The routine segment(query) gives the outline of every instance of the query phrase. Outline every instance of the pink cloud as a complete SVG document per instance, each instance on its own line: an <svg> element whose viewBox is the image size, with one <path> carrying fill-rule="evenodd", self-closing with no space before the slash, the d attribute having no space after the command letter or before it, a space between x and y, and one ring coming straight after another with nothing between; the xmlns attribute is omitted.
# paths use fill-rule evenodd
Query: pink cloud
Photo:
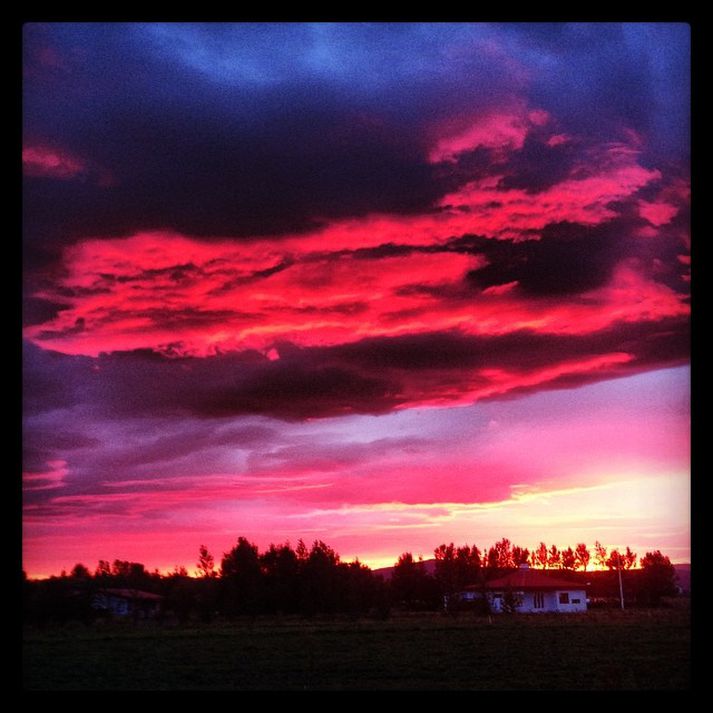
<svg viewBox="0 0 713 713"><path fill-rule="evenodd" d="M59 561L68 570L77 560L93 566L98 559L126 558L166 570L179 563L193 568L199 543L206 542L218 558L242 533L266 548L271 541L324 538L346 558L357 556L374 566L392 563L405 548L431 557L433 548L443 541L470 542L486 548L502 535L528 547L539 537L563 546L581 541L623 542L639 550L649 542L640 533L657 529L655 545L685 561L689 555L679 530L685 522L689 458L687 418L673 408L649 410L630 403L592 402L584 392L572 402L563 420L564 401L551 401L546 416L534 421L519 414L538 407L524 403L521 411L491 410L498 418L486 429L471 410L451 410L452 426L436 450L427 443L434 421L427 422L423 443L386 448L382 438L354 445L349 439L360 432L360 421L341 427L346 439L328 444L329 426L313 447L323 455L319 471L289 459L271 465L266 457L263 471L234 475L223 473L105 483L109 491L78 495L58 494L41 506L25 507L25 566L31 574L57 573ZM356 459L336 459L334 454L355 447Z"/></svg>
<svg viewBox="0 0 713 713"><path fill-rule="evenodd" d="M639 214L651 224L657 228L668 224L683 210L687 210L690 202L690 184L682 179L676 178L666 182L660 189L655 199L651 201L639 200L638 204Z"/></svg>
<svg viewBox="0 0 713 713"><path fill-rule="evenodd" d="M52 178L60 180L89 179L104 189L115 185L116 180L111 171L64 148L54 147L40 143L33 143L24 146L22 152L23 171L26 176L46 178Z"/></svg>
<svg viewBox="0 0 713 713"><path fill-rule="evenodd" d="M501 112L497 111L480 116L474 119L466 117L450 121L447 125L443 125L438 128L439 137L427 157L431 163L454 162L462 153L480 148L503 150L514 150L522 148L528 132L533 125L540 125L548 120L548 114L541 110L528 112L521 106L517 112Z"/></svg>
<svg viewBox="0 0 713 713"><path fill-rule="evenodd" d="M639 200L639 214L654 226L659 227L668 223L676 216L679 210L677 206L666 203L655 203Z"/></svg>
<svg viewBox="0 0 713 713"><path fill-rule="evenodd" d="M542 192L533 194L521 189L502 190L499 185L503 177L493 176L471 182L440 200L440 205L452 209L466 210L478 218L470 218L472 231L508 238L520 238L529 231L541 230L551 222L567 221L588 225L595 225L615 218L618 214L609 204L626 197L661 176L659 171L646 169L633 162L617 161L618 165L608 165L597 174L570 178ZM466 225L470 219L464 217L459 220L454 218L454 225L460 223L463 232L468 232ZM473 225L477 220L477 230Z"/></svg>
<svg viewBox="0 0 713 713"><path fill-rule="evenodd" d="M61 488L69 471L67 467L67 462L63 460L54 460L48 462L49 470L42 472L23 472L22 478L24 491L30 491L47 490Z"/></svg>
<svg viewBox="0 0 713 713"><path fill-rule="evenodd" d="M557 134L552 136L548 139L546 143L549 147L553 148L557 146L568 142L571 140L569 136L565 134Z"/></svg>
<svg viewBox="0 0 713 713"><path fill-rule="evenodd" d="M22 152L23 169L26 176L47 177L62 179L72 179L87 172L87 166L86 162L66 150L39 145L24 146Z"/></svg>

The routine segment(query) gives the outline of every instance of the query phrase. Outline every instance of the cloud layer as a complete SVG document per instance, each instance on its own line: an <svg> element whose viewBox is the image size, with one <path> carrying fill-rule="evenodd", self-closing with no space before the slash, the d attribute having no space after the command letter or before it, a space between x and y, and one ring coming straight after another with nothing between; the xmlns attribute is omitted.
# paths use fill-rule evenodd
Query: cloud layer
<svg viewBox="0 0 713 713"><path fill-rule="evenodd" d="M687 364L690 304L689 39L687 26L672 24L84 24L24 25L23 167L25 486L29 519L36 525L89 522L93 513L122 513L138 492L131 483L153 483L156 507L116 521L117 532L148 517L164 533L166 513L201 482L211 491L204 513L235 491L284 498L285 512L300 518L290 499L315 505L334 486L313 475L323 467L361 468L408 447L420 453L410 491L397 468L381 470L381 497L413 505L455 501L453 491L483 503L509 497L522 472L501 461L490 488L458 467L431 489L428 463L443 446L384 434L370 449L314 447L315 459L305 464L284 430L307 424L482 404L615 379L621 384L645 372ZM231 462L228 445L245 441L302 466L267 470L265 457ZM113 441L132 442L136 429L146 429L133 462ZM342 505L359 502L361 489L375 486L357 482L341 491Z"/></svg>

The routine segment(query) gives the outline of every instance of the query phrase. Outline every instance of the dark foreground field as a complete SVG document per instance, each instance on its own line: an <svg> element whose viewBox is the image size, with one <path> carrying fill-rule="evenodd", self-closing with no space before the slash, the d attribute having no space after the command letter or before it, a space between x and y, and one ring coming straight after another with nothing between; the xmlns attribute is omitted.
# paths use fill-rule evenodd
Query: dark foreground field
<svg viewBox="0 0 713 713"><path fill-rule="evenodd" d="M689 687L690 619L687 611L595 612L584 615L495 617L491 620L462 615L456 619L434 614L393 616L390 620L330 621L307 622L294 619L257 619L222 625L161 628L155 624L114 624L25 632L23 675L25 689L40 690L178 690L449 689L457 690L514 689L574 690L611 689L684 689Z"/></svg>

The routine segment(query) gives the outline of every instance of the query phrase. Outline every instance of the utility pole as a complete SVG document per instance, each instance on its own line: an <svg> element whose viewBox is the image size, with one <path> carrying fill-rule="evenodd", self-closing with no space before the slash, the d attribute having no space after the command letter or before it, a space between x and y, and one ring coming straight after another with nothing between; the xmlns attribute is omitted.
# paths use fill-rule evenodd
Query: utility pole
<svg viewBox="0 0 713 713"><path fill-rule="evenodd" d="M623 588L622 584L621 565L621 560L620 555L617 559L617 567L619 583L620 601L621 608L623 611L625 607L624 602Z"/></svg>

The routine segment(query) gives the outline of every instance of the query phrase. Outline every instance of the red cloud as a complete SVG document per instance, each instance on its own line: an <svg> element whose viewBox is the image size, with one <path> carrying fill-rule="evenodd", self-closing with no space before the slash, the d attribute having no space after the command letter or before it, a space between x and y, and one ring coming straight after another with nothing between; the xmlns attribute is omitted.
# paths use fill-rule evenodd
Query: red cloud
<svg viewBox="0 0 713 713"><path fill-rule="evenodd" d="M67 304L52 321L26 328L25 335L43 347L71 354L87 354L141 348L164 350L168 344L186 354L205 355L221 351L255 349L268 353L277 342L289 341L302 346L335 345L374 336L393 336L456 329L468 334L497 335L524 329L553 334L583 334L601 330L618 321L656 320L688 314L688 307L680 294L638 273L634 265L622 265L608 285L588 292L583 300L525 299L513 284L470 294L468 299L451 299L447 287L463 283L467 272L485 264L483 257L455 252L423 253L360 260L353 254L289 254L290 263L278 244L201 243L176 235L149 233L122 240L85 241L69 251L66 257L67 276L61 280L57 291L47 290L37 295Z"/></svg>
<svg viewBox="0 0 713 713"><path fill-rule="evenodd" d="M408 216L382 214L335 221L316 231L284 237L204 242L172 232L140 232L126 239L83 240L65 251L60 280L34 295L65 306L52 319L25 329L25 335L40 346L69 354L97 355L102 352L148 349L171 354L202 356L231 351L256 350L276 358L275 346L288 341L301 347L334 346L372 338L457 330L466 335L502 335L523 330L552 335L583 335L607 329L618 322L649 322L688 315L686 296L652 279L636 261L623 259L627 251L620 249L595 282L584 282L579 297L564 300L526 292L517 279L506 275L477 291L467 279L497 257L455 245L454 236L475 235L498 240L555 240L544 230L553 223L595 227L620 216L620 204L662 176L659 171L639 166L637 144L611 143L595 149L560 182L538 192L503 187L501 174L470 180L442 198L432 212ZM435 139L431 157L443 161L456 160L461 152L481 145L507 153L521 147L527 134L550 121L548 114L520 107L511 113L491 113L474 123L453 127ZM629 355L618 352L559 367L568 373L626 362ZM492 377L484 387L466 384L460 394L472 398L498 393L498 379ZM535 372L525 375L507 374L503 379L510 385L546 382L556 376ZM31 160L79 171L79 164L30 153ZM682 201L680 186L661 196L660 201ZM630 235L615 236L619 244L633 239L642 226L634 223ZM536 269L551 269L548 265L532 262Z"/></svg>

